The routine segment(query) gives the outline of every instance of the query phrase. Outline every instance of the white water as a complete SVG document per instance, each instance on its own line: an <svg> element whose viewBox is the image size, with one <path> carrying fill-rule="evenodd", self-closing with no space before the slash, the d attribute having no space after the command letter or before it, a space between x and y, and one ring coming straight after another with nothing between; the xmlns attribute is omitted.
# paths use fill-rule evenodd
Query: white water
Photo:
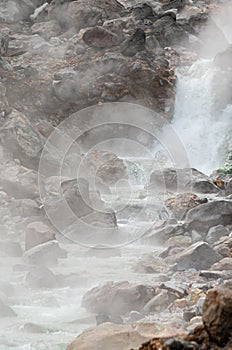
<svg viewBox="0 0 232 350"><path fill-rule="evenodd" d="M216 118L212 113L214 94L212 85L215 71L212 60L200 59L189 68L177 71L177 83L175 107L174 116L171 124L182 141L187 152L189 160L191 166L207 174L209 174L223 164L223 160L220 152L223 142L228 130L232 128L232 108L228 107Z"/></svg>

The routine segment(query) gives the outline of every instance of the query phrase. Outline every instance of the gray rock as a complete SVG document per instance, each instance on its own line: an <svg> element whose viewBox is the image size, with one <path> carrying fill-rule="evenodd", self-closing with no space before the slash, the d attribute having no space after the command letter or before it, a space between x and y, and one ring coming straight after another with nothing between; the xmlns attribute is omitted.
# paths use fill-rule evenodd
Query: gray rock
<svg viewBox="0 0 232 350"><path fill-rule="evenodd" d="M120 40L117 34L114 33L102 27L97 26L86 30L83 36L83 40L86 45L99 49L108 48L119 45L120 44Z"/></svg>
<svg viewBox="0 0 232 350"><path fill-rule="evenodd" d="M28 250L24 253L24 259L29 263L33 265L41 265L43 266L55 264L57 263L58 259L62 258L66 258L67 254L67 252L63 249L59 247L58 242L53 240L53 241L46 242L38 245Z"/></svg>
<svg viewBox="0 0 232 350"><path fill-rule="evenodd" d="M140 311L144 306L155 294L154 288L152 286L140 284L125 282L109 282L104 285L96 287L87 292L84 296L82 300L82 306L92 313L102 313L110 315L124 315L129 312L133 310Z"/></svg>
<svg viewBox="0 0 232 350"><path fill-rule="evenodd" d="M167 191L172 191L177 192L184 191L191 192L191 190L195 190L196 192L203 193L214 193L219 192L219 188L214 185L210 178L199 171L193 168L185 168L181 169L171 168L165 168L161 170L156 170L151 173L149 185L149 190L161 189Z"/></svg>
<svg viewBox="0 0 232 350"><path fill-rule="evenodd" d="M137 52L145 50L146 36L145 32L140 28L138 28L131 36L122 43L121 48L121 52L124 56L128 56L130 57L134 56Z"/></svg>
<svg viewBox="0 0 232 350"><path fill-rule="evenodd" d="M59 284L59 279L52 271L45 267L40 266L38 267L33 268L28 272L26 276L26 281L30 287L35 288L55 288L59 287L60 283Z"/></svg>
<svg viewBox="0 0 232 350"><path fill-rule="evenodd" d="M25 234L25 249L27 250L32 248L37 245L53 240L55 240L55 233L53 229L52 229L42 222L36 221L38 222L33 222L29 223L26 227Z"/></svg>
<svg viewBox="0 0 232 350"><path fill-rule="evenodd" d="M49 20L51 21L35 23L31 28L32 34L38 34L43 38L46 40L48 40L52 37L58 36L61 31L61 29L57 21L53 20Z"/></svg>
<svg viewBox="0 0 232 350"><path fill-rule="evenodd" d="M188 228L188 230L195 230L200 233L207 232L211 227L219 225L223 225L223 226L227 225L232 224L232 201L228 200L218 200L213 202L205 203L193 208L187 213L186 218L186 225Z"/></svg>
<svg viewBox="0 0 232 350"><path fill-rule="evenodd" d="M215 251L206 243L201 241L192 245L174 256L174 261L177 263L176 268L179 270L195 269L198 270L207 269L211 267L215 262L219 261L222 257Z"/></svg>
<svg viewBox="0 0 232 350"><path fill-rule="evenodd" d="M212 244L220 240L220 238L224 236L228 236L230 232L229 231L227 228L221 225L219 225L210 228L205 239L209 244Z"/></svg>

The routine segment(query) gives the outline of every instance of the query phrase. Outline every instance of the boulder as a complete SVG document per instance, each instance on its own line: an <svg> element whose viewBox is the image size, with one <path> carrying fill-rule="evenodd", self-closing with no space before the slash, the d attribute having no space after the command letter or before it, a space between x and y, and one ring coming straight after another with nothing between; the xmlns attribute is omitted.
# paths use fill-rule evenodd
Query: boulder
<svg viewBox="0 0 232 350"><path fill-rule="evenodd" d="M42 266L32 268L27 274L26 277L26 281L28 285L32 288L56 288L60 286L59 279L52 271L47 268Z"/></svg>
<svg viewBox="0 0 232 350"><path fill-rule="evenodd" d="M188 35L172 16L168 15L165 16L159 19L153 24L152 29L153 33L158 40L162 48L163 47L164 48L168 46L180 45L180 43L185 44L188 42Z"/></svg>
<svg viewBox="0 0 232 350"><path fill-rule="evenodd" d="M39 244L36 246L28 250L24 253L24 258L29 264L36 265L40 265L44 266L56 264L58 260L62 258L66 258L67 254L67 253L64 249L60 248L58 242L53 240L54 241L50 241L43 243Z"/></svg>
<svg viewBox="0 0 232 350"><path fill-rule="evenodd" d="M232 322L231 324L232 316L232 291L229 289L221 287L216 287L208 292L205 302L203 306L203 318L202 316L203 323L210 337L217 345L222 346L232 337Z"/></svg>
<svg viewBox="0 0 232 350"><path fill-rule="evenodd" d="M178 194L165 200L165 204L168 210L172 213L174 217L179 219L184 218L188 211L193 208L208 201L207 198L201 198L195 194L191 193L185 193L181 194Z"/></svg>
<svg viewBox="0 0 232 350"><path fill-rule="evenodd" d="M216 263L212 265L211 270L214 271L223 271L227 270L232 271L232 258L225 258Z"/></svg>
<svg viewBox="0 0 232 350"><path fill-rule="evenodd" d="M219 225L217 226L211 227L208 232L205 239L209 244L213 244L218 241L219 241L221 237L226 236L228 236L230 232L229 231L227 228L221 225Z"/></svg>
<svg viewBox="0 0 232 350"><path fill-rule="evenodd" d="M146 37L146 35L143 29L139 28L133 33L133 34L122 43L121 48L121 53L125 56L131 57L136 55L137 52L146 50L145 49Z"/></svg>
<svg viewBox="0 0 232 350"><path fill-rule="evenodd" d="M37 172L32 169L29 169L21 165L17 162L11 161L6 164L3 162L0 166L1 172L0 185L8 195L17 199L26 199L24 198L34 199L39 196L38 189L38 176Z"/></svg>
<svg viewBox="0 0 232 350"><path fill-rule="evenodd" d="M67 1L63 2L59 0L55 0L50 3L50 5L46 8L47 18L57 20L64 31L72 27L74 27L77 32L81 29L95 26L105 20L119 17L122 12L125 8L116 0L87 0ZM43 12L40 17L44 15ZM65 13L65 16L62 14Z"/></svg>
<svg viewBox="0 0 232 350"><path fill-rule="evenodd" d="M48 40L52 37L57 37L61 31L61 29L57 21L53 20L49 20L51 21L41 22L33 24L31 28L32 34L37 34L39 35L46 40Z"/></svg>
<svg viewBox="0 0 232 350"><path fill-rule="evenodd" d="M7 317L15 317L17 316L13 309L6 304L5 303L5 302L0 299L0 318Z"/></svg>
<svg viewBox="0 0 232 350"><path fill-rule="evenodd" d="M88 349L97 350L109 350L107 349L115 350L122 349L129 350L133 347L137 348L141 343L148 339L153 330L156 328L154 325L150 325L150 331L146 331L149 327L144 327L146 330L142 330L142 324L139 328L139 325L118 325L110 323L104 323L96 327L89 329L85 331L72 342L67 348L67 350L90 350Z"/></svg>
<svg viewBox="0 0 232 350"><path fill-rule="evenodd" d="M103 313L111 315L124 315L133 310L140 311L143 307L155 294L154 288L152 286L140 284L134 284L127 282L109 282L104 285L96 287L87 292L84 296L82 300L82 306L86 308L88 312L97 313Z"/></svg>
<svg viewBox="0 0 232 350"><path fill-rule="evenodd" d="M7 151L12 153L13 158L19 159L22 164L30 169L33 168L37 168L39 163L39 158L44 145L44 140L30 121L27 117L17 110L13 110L8 116L4 124L0 129L0 133L3 146L7 149Z"/></svg>
<svg viewBox="0 0 232 350"><path fill-rule="evenodd" d="M151 173L150 177L149 190L160 189L164 191L171 191L175 192L182 191L188 192L192 191L200 193L215 193L219 192L219 187L215 186L213 182L210 178L199 171L193 168L185 168L181 169L171 168L165 168L161 170L156 170Z"/></svg>
<svg viewBox="0 0 232 350"><path fill-rule="evenodd" d="M55 233L53 229L52 229L44 223L39 221L35 222L33 222L29 223L26 227L25 234L25 249L27 250L32 248L37 245L53 240L55 240Z"/></svg>
<svg viewBox="0 0 232 350"><path fill-rule="evenodd" d="M83 38L84 43L92 47L99 49L105 48L109 48L113 46L116 46L120 44L120 40L118 36L114 33L102 27L97 26L86 30L82 38Z"/></svg>
<svg viewBox="0 0 232 350"><path fill-rule="evenodd" d="M223 226L227 225L232 224L232 201L228 200L217 200L208 203L202 204L192 209L187 213L186 218L186 225L188 228L188 230L195 230L203 233L208 231L211 227L219 225L223 225Z"/></svg>
<svg viewBox="0 0 232 350"><path fill-rule="evenodd" d="M220 255L206 243L204 242L198 242L194 244L193 244L189 247L178 253L170 258L165 259L167 260L168 259L176 263L175 268L178 270L194 269L199 270L204 270L209 268L215 263L219 261L222 257L221 255Z"/></svg>

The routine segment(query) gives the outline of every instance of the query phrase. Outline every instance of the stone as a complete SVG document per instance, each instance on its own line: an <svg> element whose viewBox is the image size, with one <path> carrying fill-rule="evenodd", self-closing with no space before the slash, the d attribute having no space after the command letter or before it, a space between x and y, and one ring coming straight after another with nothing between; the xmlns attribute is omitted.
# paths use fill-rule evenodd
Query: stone
<svg viewBox="0 0 232 350"><path fill-rule="evenodd" d="M214 271L223 271L227 270L232 271L232 258L227 257L212 265L211 270Z"/></svg>
<svg viewBox="0 0 232 350"><path fill-rule="evenodd" d="M160 312L166 309L170 305L172 301L169 296L167 290L161 290L159 294L155 296L143 307L143 311L147 313Z"/></svg>
<svg viewBox="0 0 232 350"><path fill-rule="evenodd" d="M227 228L221 225L219 225L217 226L211 227L208 232L205 239L209 244L213 244L218 241L219 241L221 237L226 236L228 236L230 232L229 231Z"/></svg>
<svg viewBox="0 0 232 350"><path fill-rule="evenodd" d="M24 198L34 199L39 196L38 189L38 176L37 172L32 169L29 169L21 165L17 162L12 161L12 162L8 161L7 164L1 163L0 168L1 172L0 185L8 195L17 199L26 199Z"/></svg>
<svg viewBox="0 0 232 350"><path fill-rule="evenodd" d="M56 288L60 286L60 282L58 278L52 271L45 267L41 266L36 266L38 267L33 268L27 273L26 277L26 281L30 287L35 288Z"/></svg>
<svg viewBox="0 0 232 350"><path fill-rule="evenodd" d="M140 330L138 326L134 327L131 325L118 325L110 323L103 323L98 326L94 328L91 328L85 331L72 342L67 348L67 350L90 350L88 349L96 350L100 349L102 350L106 350L110 348L112 350L125 349L129 350L133 347L137 348L141 343L148 339L151 333L147 333Z"/></svg>
<svg viewBox="0 0 232 350"><path fill-rule="evenodd" d="M195 207L208 201L207 198L201 198L195 194L191 193L180 193L182 194L177 194L176 196L168 198L169 199L165 200L165 204L168 209L174 216L175 217L180 219L185 217L185 216L189 210Z"/></svg>
<svg viewBox="0 0 232 350"><path fill-rule="evenodd" d="M0 133L3 145L7 150L11 152L13 157L19 159L24 166L29 168L29 169L38 167L39 162L39 158L44 145L44 140L42 136L38 133L36 129L26 116L17 110L13 110L8 116L4 124L0 129Z"/></svg>
<svg viewBox="0 0 232 350"><path fill-rule="evenodd" d="M43 243L39 244L36 246L28 250L24 253L24 259L29 263L33 265L43 265L41 266L53 265L57 263L58 259L65 258L66 258L67 254L67 253L64 249L60 248L58 242L53 240L54 241L50 241Z"/></svg>
<svg viewBox="0 0 232 350"><path fill-rule="evenodd" d="M116 46L120 44L120 40L118 36L114 33L102 27L97 26L86 30L82 38L85 44L98 49L109 48L113 46Z"/></svg>
<svg viewBox="0 0 232 350"><path fill-rule="evenodd" d="M6 304L5 303L5 302L0 299L0 318L9 317L15 317L17 316L13 309L11 307Z"/></svg>
<svg viewBox="0 0 232 350"><path fill-rule="evenodd" d="M185 229L183 225L181 224L174 224L172 225L167 225L164 227L160 229L157 229L153 228L147 232L146 237L145 237L149 242L151 244L157 245L161 245L165 243L171 237L180 235L181 236L185 233Z"/></svg>
<svg viewBox="0 0 232 350"><path fill-rule="evenodd" d="M230 236L228 237L221 237L220 241L216 242L213 246L214 249L220 254L224 257L232 257L232 237Z"/></svg>
<svg viewBox="0 0 232 350"><path fill-rule="evenodd" d="M146 36L145 32L140 28L137 28L135 32L127 39L122 43L121 48L121 52L124 56L128 56L131 57L135 55L136 55L137 52L145 50Z"/></svg>
<svg viewBox="0 0 232 350"><path fill-rule="evenodd" d="M228 200L217 200L208 203L202 204L192 209L187 213L185 222L188 230L195 230L201 233L207 232L210 228L219 225L224 225L222 226L228 225L232 223L232 201Z"/></svg>
<svg viewBox="0 0 232 350"><path fill-rule="evenodd" d="M195 190L200 193L215 193L219 192L219 188L215 186L213 182L210 178L199 171L193 168L184 168L180 169L168 168L164 168L161 170L156 170L151 173L150 177L149 186L149 190L153 190L160 189L164 191L169 191L178 192L183 191L191 193L191 190Z"/></svg>
<svg viewBox="0 0 232 350"><path fill-rule="evenodd" d="M46 9L49 19L58 19L60 25L63 30L67 30L73 26L78 33L82 28L86 28L95 26L107 19L111 19L117 17L119 17L124 8L117 0L97 0L99 1L91 0L77 0L79 1L66 2L60 3L58 7L58 1L52 1L50 5ZM65 16L61 16L61 13L65 13Z"/></svg>
<svg viewBox="0 0 232 350"><path fill-rule="evenodd" d="M37 34L39 35L46 40L48 40L52 37L54 37L58 36L61 31L61 29L57 21L53 20L49 20L51 21L41 22L35 23L31 28L32 34Z"/></svg>
<svg viewBox="0 0 232 350"><path fill-rule="evenodd" d="M37 245L43 243L56 239L54 230L49 227L45 224L43 222L37 221L38 222L33 222L29 223L26 227L25 234L25 250L31 249L32 248Z"/></svg>
<svg viewBox="0 0 232 350"><path fill-rule="evenodd" d="M216 287L208 292L205 302L203 306L203 318L202 316L203 323L208 332L211 339L217 344L223 346L232 336L232 322L231 324L232 316L232 291L229 289L221 287Z"/></svg>
<svg viewBox="0 0 232 350"><path fill-rule="evenodd" d="M207 269L211 267L214 263L218 262L221 258L221 256L205 242L198 242L194 244L192 244L192 245L181 252L172 257L177 264L176 267L177 270L196 269L196 270Z"/></svg>
<svg viewBox="0 0 232 350"><path fill-rule="evenodd" d="M155 294L154 288L151 286L140 284L134 284L127 282L109 282L101 286L99 286L92 289L85 294L82 300L82 306L86 308L87 311L98 314L103 313L111 315L124 315L133 310L140 311L144 306Z"/></svg>
<svg viewBox="0 0 232 350"><path fill-rule="evenodd" d="M136 20L145 20L143 19L155 20L157 17L154 16L153 8L147 3L140 3L132 7L132 13Z"/></svg>
<svg viewBox="0 0 232 350"><path fill-rule="evenodd" d="M153 24L152 29L153 33L158 40L162 48L163 47L178 45L179 43L183 43L186 44L188 41L188 35L183 29L180 25L178 25L173 17L168 15L163 17L159 19Z"/></svg>

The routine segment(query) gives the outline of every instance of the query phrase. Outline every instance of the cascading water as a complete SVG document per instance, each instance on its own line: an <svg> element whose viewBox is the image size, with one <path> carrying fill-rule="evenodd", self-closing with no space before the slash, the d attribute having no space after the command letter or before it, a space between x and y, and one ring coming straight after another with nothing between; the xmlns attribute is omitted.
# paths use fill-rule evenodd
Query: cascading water
<svg viewBox="0 0 232 350"><path fill-rule="evenodd" d="M186 150L189 160L191 166L209 175L214 170L222 165L223 161L220 151L224 141L227 132L231 125L232 112L229 106L216 117L212 112L213 108L214 98L213 83L215 68L212 59L199 59L189 68L182 68L177 71L177 78L176 97L174 114L172 122L172 126L179 137L182 141ZM165 140L165 129L163 138Z"/></svg>

